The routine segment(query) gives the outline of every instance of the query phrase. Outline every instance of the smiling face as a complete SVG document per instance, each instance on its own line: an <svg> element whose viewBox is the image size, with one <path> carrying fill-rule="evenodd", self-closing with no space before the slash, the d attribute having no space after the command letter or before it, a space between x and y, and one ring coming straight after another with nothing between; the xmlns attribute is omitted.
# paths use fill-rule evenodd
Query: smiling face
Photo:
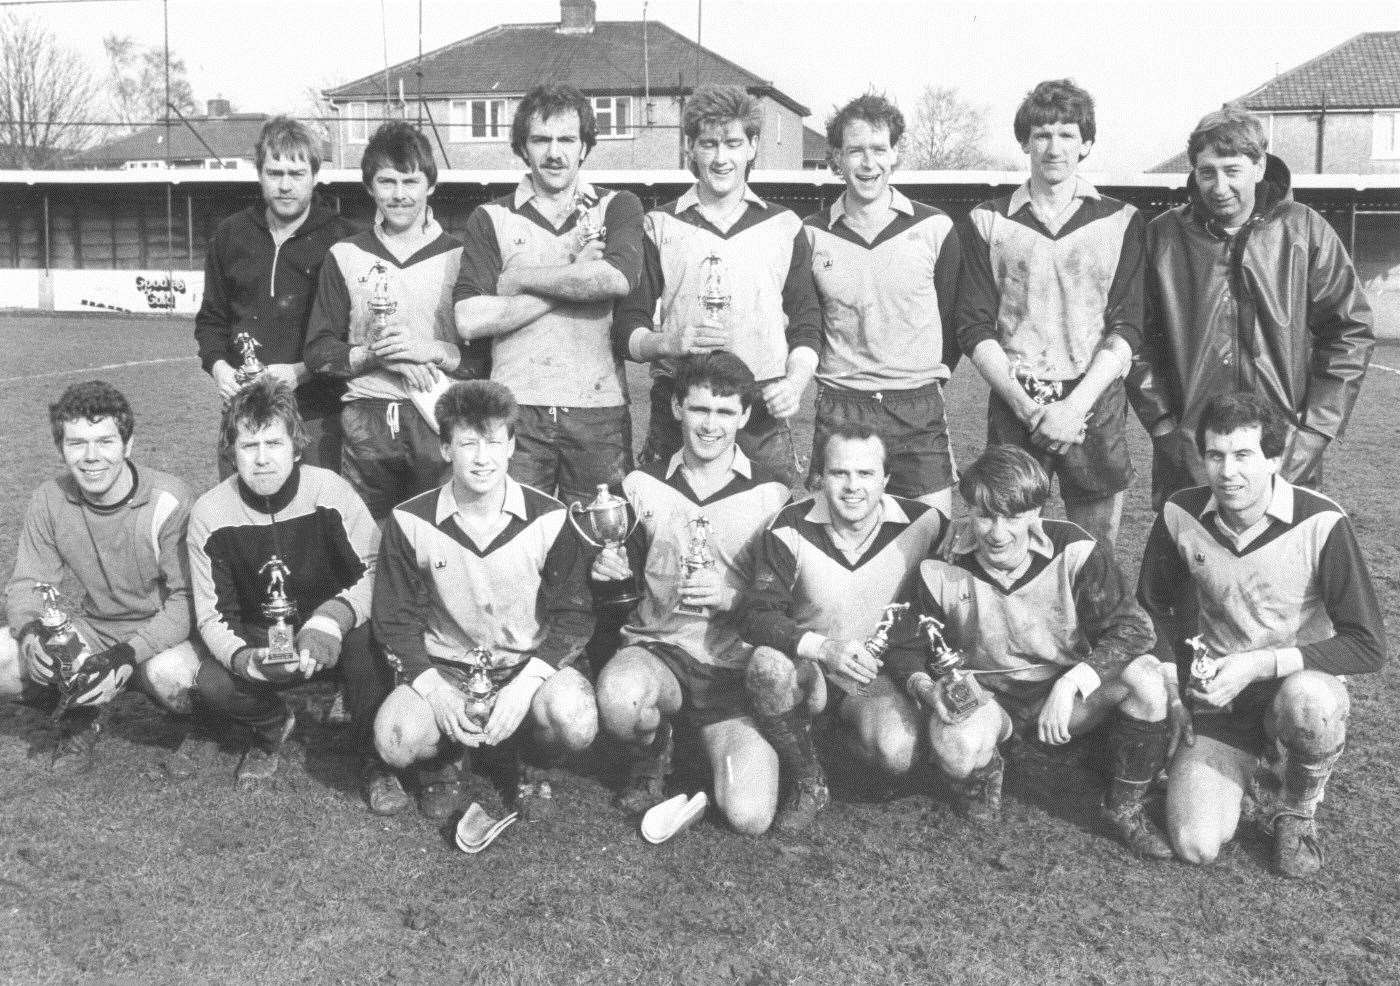
<svg viewBox="0 0 1400 986"><path fill-rule="evenodd" d="M434 186L430 184L425 174L417 168L410 172L403 172L392 166L386 166L377 170L371 180L369 190L382 217L385 230L390 233L403 233L421 225Z"/></svg>
<svg viewBox="0 0 1400 986"><path fill-rule="evenodd" d="M673 397L672 404L673 414L680 424L684 449L692 464L699 465L714 462L727 455L734 446L738 430L747 422L749 415L738 394L724 396L714 395L706 383L690 387L683 400Z"/></svg>
<svg viewBox="0 0 1400 986"><path fill-rule="evenodd" d="M480 428L465 424L453 425L450 440L442 442L441 451L443 459L451 466L454 495L459 503L492 495L501 489L506 482L508 465L515 448L515 441L504 421L486 421Z"/></svg>
<svg viewBox="0 0 1400 986"><path fill-rule="evenodd" d="M834 162L836 171L846 182L848 199L854 204L872 204L883 200L888 190L891 177L898 161L898 151L892 146L888 125L873 125L864 119L854 119L845 125L842 145L835 155Z"/></svg>
<svg viewBox="0 0 1400 986"><path fill-rule="evenodd" d="M306 159L302 157L287 159L277 156L269 156L264 161L259 171L259 181L266 206L276 219L283 223L294 222L307 212L311 205L315 179L315 173Z"/></svg>
<svg viewBox="0 0 1400 986"><path fill-rule="evenodd" d="M1013 572L1025 562L1029 553L1030 533L1033 524L1041 517L1041 509L1037 508L1011 515L989 513L974 505L970 512L971 522L976 541L976 558L988 571Z"/></svg>
<svg viewBox="0 0 1400 986"><path fill-rule="evenodd" d="M116 502L126 495L131 483L130 472L126 464L132 449L132 440L123 442L116 420L109 416L93 420L82 418L65 421L60 449L66 466L84 496L93 503L104 505Z"/></svg>
<svg viewBox="0 0 1400 986"><path fill-rule="evenodd" d="M1205 432L1203 457L1208 482L1214 494L1222 517L1233 527L1240 530L1256 522L1266 511L1273 492L1273 477L1280 468L1281 458L1267 458L1261 447L1261 429L1256 426L1240 427L1224 435L1209 430Z"/></svg>
<svg viewBox="0 0 1400 986"><path fill-rule="evenodd" d="M885 465L885 450L879 437L856 439L837 436L830 439L826 447L820 485L832 519L847 526L858 527L878 509L888 481Z"/></svg>
<svg viewBox="0 0 1400 986"><path fill-rule="evenodd" d="M524 158L529 167L537 191L548 193L561 193L575 186L580 166L586 155L580 133L580 122L576 110L562 110L543 120L537 113L531 116L524 144Z"/></svg>
<svg viewBox="0 0 1400 986"><path fill-rule="evenodd" d="M1032 126L1026 141L1022 146L1024 152L1028 155L1032 176L1049 185L1055 185L1074 178L1082 159L1087 156L1092 146L1092 141L1085 141L1082 137L1078 122L1056 122Z"/></svg>
<svg viewBox="0 0 1400 986"><path fill-rule="evenodd" d="M244 485L260 497L271 497L278 493L286 483L298 458L293 441L288 431L286 422L278 418L259 430L240 420L234 447L235 468Z"/></svg>
<svg viewBox="0 0 1400 986"><path fill-rule="evenodd" d="M1256 199L1256 184L1263 179L1265 165L1262 157L1257 163L1244 154L1221 154L1208 146L1198 154L1192 171L1202 200L1214 218L1226 227L1233 228L1243 225L1253 212Z"/></svg>
<svg viewBox="0 0 1400 986"><path fill-rule="evenodd" d="M756 141L745 133L743 122L731 119L726 123L703 128L689 146L692 169L700 183L716 198L721 198L745 186L748 166L755 159L758 149Z"/></svg>

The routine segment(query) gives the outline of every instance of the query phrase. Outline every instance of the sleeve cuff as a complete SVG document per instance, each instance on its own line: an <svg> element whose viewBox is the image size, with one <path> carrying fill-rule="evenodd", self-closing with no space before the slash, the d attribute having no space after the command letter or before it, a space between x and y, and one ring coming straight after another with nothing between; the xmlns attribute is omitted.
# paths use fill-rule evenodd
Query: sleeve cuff
<svg viewBox="0 0 1400 986"><path fill-rule="evenodd" d="M340 639L356 627L357 619L353 607L345 600L339 597L333 597L320 605L306 623L310 626L313 620L320 620L318 627ZM326 628L325 623L335 624L335 631Z"/></svg>
<svg viewBox="0 0 1400 986"><path fill-rule="evenodd" d="M802 634L798 641L795 649L798 657L814 661L818 659L820 649L827 639L825 636L808 630Z"/></svg>
<svg viewBox="0 0 1400 986"><path fill-rule="evenodd" d="M449 683L445 680L436 668L430 668L420 674L411 682L410 687L421 697L427 700L430 695L445 686L450 687Z"/></svg>
<svg viewBox="0 0 1400 986"><path fill-rule="evenodd" d="M1086 663L1079 663L1066 672L1063 677L1071 682L1082 697L1087 698L1101 685L1101 679L1097 672Z"/></svg>
<svg viewBox="0 0 1400 986"><path fill-rule="evenodd" d="M340 623L336 620L329 616L318 612L310 617L303 625L302 629L314 629L334 638L339 641L343 641L343 633Z"/></svg>
<svg viewBox="0 0 1400 986"><path fill-rule="evenodd" d="M652 330L644 326L640 326L631 330L628 339L627 347L628 355L634 362L645 362L645 357L641 354L640 347L641 341L645 336L650 335Z"/></svg>
<svg viewBox="0 0 1400 986"><path fill-rule="evenodd" d="M538 657L531 657L517 677L524 678L533 678L541 682L545 681L559 670Z"/></svg>

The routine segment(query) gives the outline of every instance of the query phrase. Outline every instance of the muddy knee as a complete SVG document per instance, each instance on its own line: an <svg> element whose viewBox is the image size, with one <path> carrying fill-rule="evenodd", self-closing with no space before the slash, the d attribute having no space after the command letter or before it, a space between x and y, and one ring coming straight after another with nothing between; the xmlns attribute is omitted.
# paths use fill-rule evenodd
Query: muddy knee
<svg viewBox="0 0 1400 986"><path fill-rule="evenodd" d="M797 674L796 667L786 655L776 649L760 646L754 650L745 673L746 690L756 712L762 715L776 715L781 714L796 705L798 696Z"/></svg>

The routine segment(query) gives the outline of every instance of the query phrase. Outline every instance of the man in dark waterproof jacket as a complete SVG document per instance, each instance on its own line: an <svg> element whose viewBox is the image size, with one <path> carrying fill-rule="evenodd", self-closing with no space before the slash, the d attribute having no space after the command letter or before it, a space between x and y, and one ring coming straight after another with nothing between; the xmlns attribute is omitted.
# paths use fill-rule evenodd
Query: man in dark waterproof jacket
<svg viewBox="0 0 1400 986"><path fill-rule="evenodd" d="M1156 217L1147 229L1145 340L1128 378L1134 408L1153 439L1153 503L1157 508L1175 491L1206 483L1206 473L1193 439L1205 404L1218 393L1246 391L1264 399L1288 424L1280 475L1292 484L1320 486L1324 450L1341 434L1354 405L1374 346L1372 316L1353 263L1336 233L1318 212L1293 200L1289 171L1282 161L1266 153L1267 139L1258 120L1239 107L1227 106L1202 118L1188 140L1190 202Z"/></svg>
<svg viewBox="0 0 1400 986"><path fill-rule="evenodd" d="M204 295L194 328L202 366L212 377L225 404L241 386L234 373L243 360L234 340L245 331L260 345L256 352L268 375L293 387L309 441L303 457L305 463L339 471L341 443L339 419L341 383L312 375L303 363L303 344L323 261L331 245L357 232L355 225L318 200L313 191L321 162L320 143L302 123L281 115L264 124L254 150L263 200L221 221L210 241L206 259ZM221 461L221 477L233 472L232 461Z"/></svg>

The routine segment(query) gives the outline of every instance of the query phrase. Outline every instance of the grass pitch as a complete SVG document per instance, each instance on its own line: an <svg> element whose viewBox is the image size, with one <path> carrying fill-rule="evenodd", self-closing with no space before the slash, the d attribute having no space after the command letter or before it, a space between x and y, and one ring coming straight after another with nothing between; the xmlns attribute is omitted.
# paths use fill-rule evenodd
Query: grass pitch
<svg viewBox="0 0 1400 986"><path fill-rule="evenodd" d="M1394 666L1354 681L1350 744L1319 815L1328 858L1322 878L1299 885L1267 873L1268 845L1247 834L1208 869L1136 863L1096 825L1100 779L1081 765L1043 762L1008 774L1006 823L998 833L978 834L953 817L932 778L920 774L885 802L848 770L834 778L838 798L808 839L740 838L710 819L671 844L650 848L609 802L613 777L602 753L581 760L562 783L563 810L548 824L514 827L485 854L469 858L416 813L381 821L363 809L344 733L303 716L292 761L274 789L243 797L232 790L237 737L201 746L199 777L181 784L166 780L155 764L173 732L142 696L121 698L98 772L54 784L46 770L51 735L46 720L23 707L0 706L0 979L15 983L125 982L820 983L1394 983L1400 980L1400 852L1394 819L1400 799L1400 712ZM137 414L136 457L205 489L213 483L217 399L195 360L190 320L0 314L0 566L8 574L28 493L59 466L46 426L46 406L67 383L100 375L126 391ZM1353 515L1393 633L1399 613L1396 478L1400 471L1400 374L1372 370L1345 441L1328 456L1328 488ZM949 389L949 415L960 461L975 455L984 431L985 389L964 364ZM1150 520L1143 476L1130 494L1119 555L1134 574ZM500 803L488 777L477 775L469 793L495 813ZM1133 425L1135 462L1148 466L1145 436ZM1400 351L1389 347L1378 362L1400 367ZM633 374L633 393L645 399L645 376ZM810 410L795 430L810 436Z"/></svg>

